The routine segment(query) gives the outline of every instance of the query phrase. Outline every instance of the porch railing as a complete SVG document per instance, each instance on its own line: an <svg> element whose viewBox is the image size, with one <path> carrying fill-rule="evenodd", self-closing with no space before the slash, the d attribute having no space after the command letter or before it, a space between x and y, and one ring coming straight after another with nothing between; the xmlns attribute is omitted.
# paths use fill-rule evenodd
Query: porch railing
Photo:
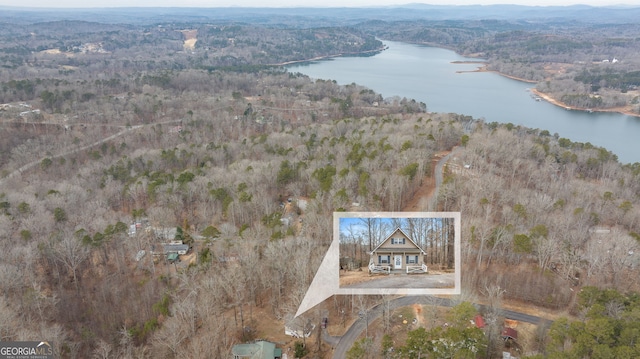
<svg viewBox="0 0 640 359"><path fill-rule="evenodd" d="M368 267L371 274L379 273L390 274L391 268L390 266L386 265L376 265L372 262L371 261Z"/></svg>
<svg viewBox="0 0 640 359"><path fill-rule="evenodd" d="M407 274L418 273L427 273L427 267L424 263L420 266L406 266L406 270Z"/></svg>

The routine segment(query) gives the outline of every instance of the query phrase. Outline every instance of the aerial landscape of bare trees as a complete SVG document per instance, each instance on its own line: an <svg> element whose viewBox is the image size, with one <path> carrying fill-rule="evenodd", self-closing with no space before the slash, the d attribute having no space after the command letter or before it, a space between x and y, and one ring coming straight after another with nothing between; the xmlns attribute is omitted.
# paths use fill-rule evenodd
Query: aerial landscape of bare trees
<svg viewBox="0 0 640 359"><path fill-rule="evenodd" d="M621 165L608 150L552 135L547 131L472 119L462 115L429 113L425 105L410 99L383 96L356 84L341 86L330 80L314 80L269 64L379 49L381 43L361 28L267 29L246 25L114 25L77 22L54 22L17 26L2 24L0 91L2 140L0 144L0 287L0 340L48 339L63 357L227 357L233 344L282 333L283 321L296 311L330 243L332 212L349 209L355 201L365 211L403 211L431 173L434 154L452 150L455 156L445 167L445 179L437 194L437 210L462 212L463 289L465 297L486 296L489 289L501 288L500 297L540 307L576 312L600 303L612 319L633 308L622 296L639 289L638 264L640 170L637 164ZM152 248L178 237L192 248L190 260L171 264L151 255ZM356 318L361 307L342 297L334 306L344 320ZM590 303L575 294L586 285L626 294L605 296L592 291ZM572 337L556 327L550 342L556 352ZM198 29L194 48L185 48L185 30ZM417 227L408 227L418 241L430 244ZM379 346L391 327L384 324L376 335ZM315 357L326 355L319 343ZM360 298L362 308L373 304ZM161 234L173 229L174 238ZM144 221L146 227L129 232ZM411 336L440 334L432 331ZM615 301L625 305L614 310Z"/></svg>

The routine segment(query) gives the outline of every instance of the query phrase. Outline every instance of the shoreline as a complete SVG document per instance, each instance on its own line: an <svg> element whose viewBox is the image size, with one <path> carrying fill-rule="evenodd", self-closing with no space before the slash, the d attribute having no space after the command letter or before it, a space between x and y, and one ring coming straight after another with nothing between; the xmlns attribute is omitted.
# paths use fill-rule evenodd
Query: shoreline
<svg viewBox="0 0 640 359"><path fill-rule="evenodd" d="M549 95L534 88L530 88L529 91L543 100L556 106L561 107L567 110L590 112L615 113L640 118L640 114L632 112L630 108L626 107L627 108L585 108L568 105L557 99L556 99ZM487 69L488 63L474 70L466 71L458 71L455 73L485 72L491 72L507 78L526 83L534 84L538 81L529 80L505 74L498 71ZM468 64L473 63L481 63L483 62L467 61L455 61L451 63L464 63Z"/></svg>
<svg viewBox="0 0 640 359"><path fill-rule="evenodd" d="M456 73L462 73L483 72L487 72L494 73L507 78L522 82L529 83L537 83L537 81L529 80L522 78L506 74L493 70L487 70L488 63L483 61L454 61L450 63L457 64L485 64L479 67L475 70L466 70L456 71Z"/></svg>
<svg viewBox="0 0 640 359"><path fill-rule="evenodd" d="M570 106L534 88L530 88L531 93L556 106L570 110L590 112L604 112L615 113L640 118L640 114L632 112L629 108L616 108L592 109ZM489 63L482 60L458 60L450 62L454 64L482 64L475 70L466 70L456 71L456 73L490 72L514 80L535 85L539 81L530 80L510 75L494 70L488 70ZM338 57L378 53L388 49L388 46L383 44L381 48L358 52L319 56L314 58L301 60L295 60L274 64L270 64L267 66L284 66L301 63L325 60ZM421 43L414 43L414 44L430 46L443 48L455 51L455 50L433 44Z"/></svg>
<svg viewBox="0 0 640 359"><path fill-rule="evenodd" d="M570 106L554 98L549 95L534 88L530 88L531 93L556 106L566 108L564 109L570 110L590 112L604 112L617 113L634 117L640 117L640 114L635 113L629 110L630 109L621 108L597 109L599 108L592 109Z"/></svg>
<svg viewBox="0 0 640 359"><path fill-rule="evenodd" d="M373 54L381 52L389 48L388 46L383 44L383 46L377 49L355 52L343 53L331 55L326 55L315 57L310 59L296 60L288 61L280 63L272 64L268 64L268 66L285 66L293 64L311 62L329 59L338 57L360 55L369 54Z"/></svg>

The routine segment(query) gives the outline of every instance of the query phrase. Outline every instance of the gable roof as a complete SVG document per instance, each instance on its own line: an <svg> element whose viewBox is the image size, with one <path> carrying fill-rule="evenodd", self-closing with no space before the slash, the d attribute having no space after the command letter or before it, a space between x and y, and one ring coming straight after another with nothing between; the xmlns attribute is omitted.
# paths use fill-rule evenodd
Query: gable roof
<svg viewBox="0 0 640 359"><path fill-rule="evenodd" d="M172 261L176 261L179 257L178 253L174 253L176 252L172 253L169 253L167 256L167 260Z"/></svg>
<svg viewBox="0 0 640 359"><path fill-rule="evenodd" d="M418 244L400 228L398 227L388 236L382 241L373 249L371 253L375 253L380 247L392 238L395 234L399 232L405 237L409 240L409 242L423 254L427 254L426 253L421 247L417 245Z"/></svg>
<svg viewBox="0 0 640 359"><path fill-rule="evenodd" d="M246 344L237 344L232 347L232 354L236 357L240 358L263 359L274 359L276 356L278 351L275 347L275 344L267 341L255 341L257 342Z"/></svg>
<svg viewBox="0 0 640 359"><path fill-rule="evenodd" d="M183 244L163 244L163 249L165 253L180 253L178 252L183 251L187 252L189 249L189 245Z"/></svg>

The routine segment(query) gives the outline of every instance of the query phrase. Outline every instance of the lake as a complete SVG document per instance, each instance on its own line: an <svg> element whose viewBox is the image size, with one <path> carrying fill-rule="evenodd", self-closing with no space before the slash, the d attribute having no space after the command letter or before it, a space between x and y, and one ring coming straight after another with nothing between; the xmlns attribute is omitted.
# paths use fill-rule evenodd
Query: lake
<svg viewBox="0 0 640 359"><path fill-rule="evenodd" d="M588 142L605 148L617 155L621 163L640 162L640 143L637 139L640 134L640 118L616 113L594 113L567 110L544 101L536 101L528 90L535 85L513 80L492 72L463 72L476 70L480 64L454 63L460 61L477 61L477 59L466 58L446 49L387 41L383 41L389 48L373 57L342 57L288 66L289 72L299 72L315 79L330 79L342 84L358 83L379 93L384 97L400 96L424 102L430 112L449 112L467 115L490 122L510 123L548 131L576 142Z"/></svg>

